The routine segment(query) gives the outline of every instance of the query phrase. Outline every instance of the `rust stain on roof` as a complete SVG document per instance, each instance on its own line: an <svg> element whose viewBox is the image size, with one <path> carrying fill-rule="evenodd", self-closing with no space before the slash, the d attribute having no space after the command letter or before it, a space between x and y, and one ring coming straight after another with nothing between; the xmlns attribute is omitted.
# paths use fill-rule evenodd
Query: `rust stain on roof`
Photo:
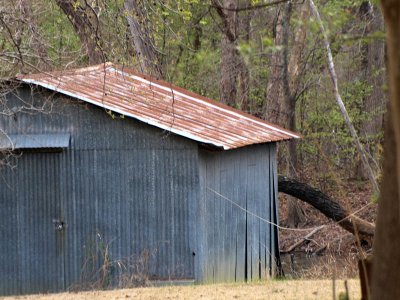
<svg viewBox="0 0 400 300"><path fill-rule="evenodd" d="M42 74L20 75L16 78L23 82L37 85L73 97L138 120L199 142L213 145L228 150L254 144L279 141L301 137L295 133L282 128L225 105L162 81L139 74L131 69L115 65L111 63L107 63L85 68Z"/></svg>

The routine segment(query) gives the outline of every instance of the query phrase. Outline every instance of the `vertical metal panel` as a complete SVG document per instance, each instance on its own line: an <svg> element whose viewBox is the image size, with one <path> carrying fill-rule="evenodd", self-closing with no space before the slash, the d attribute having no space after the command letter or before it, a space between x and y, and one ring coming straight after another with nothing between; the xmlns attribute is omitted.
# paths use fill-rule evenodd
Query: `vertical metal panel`
<svg viewBox="0 0 400 300"><path fill-rule="evenodd" d="M260 215L257 205L262 200L266 201L261 197L257 197L256 191L257 185L257 176L260 174L257 174L256 165L251 161L249 161L247 170L248 174L247 189L247 193L246 197L247 201L246 209L250 212L247 215L247 259L248 263L247 272L247 279L251 281L252 280L258 280L258 263L259 255L258 250L259 242L259 236L258 219L252 214Z"/></svg>
<svg viewBox="0 0 400 300"><path fill-rule="evenodd" d="M208 267L207 260L207 245L206 236L208 231L206 215L207 207L207 201L205 201L205 196L207 191L206 174L206 169L207 165L204 160L203 155L205 154L199 153L199 157L198 170L199 171L198 186L199 199L195 202L196 211L196 215L194 226L192 221L192 227L198 228L194 231L195 235L195 246L194 250L195 256L194 263L195 261L195 268L194 268L196 280L200 282L205 282L207 277L207 271Z"/></svg>
<svg viewBox="0 0 400 300"><path fill-rule="evenodd" d="M236 281L244 281L247 277L247 251L247 237L246 239L247 231L247 214L240 209L236 207L237 221L237 236L236 251L237 255L236 264ZM248 179L247 164L247 160L246 156L244 152L239 154L238 168L239 172L235 182L238 186L237 199L234 199L237 204L242 208L246 209L247 203L247 185Z"/></svg>
<svg viewBox="0 0 400 300"><path fill-rule="evenodd" d="M278 215L278 182L276 150L276 145L272 143L271 147L270 156L272 172L271 173L271 182L270 186L273 187L271 195L271 207L270 211L272 212L271 222L274 224L279 224ZM271 263L270 273L272 276L276 275L277 268L280 268L280 263L279 240L279 232L276 226L271 225L271 232L274 232L276 234L271 235L271 252L274 253L273 259Z"/></svg>
<svg viewBox="0 0 400 300"><path fill-rule="evenodd" d="M270 169L272 161L270 159L270 152L275 150L274 146L270 145L266 150L262 156L263 163L260 172L260 184L265 187L262 193L262 197L267 197L267 201L260 201L260 208L259 212L261 217L266 220L273 220L269 217L269 213L271 208L271 204L278 200L270 197L268 197L271 189L270 180ZM271 232L269 229L271 225L261 221L259 221L260 225L260 250L261 256L260 260L261 268L261 279L265 279L268 278L269 270L271 266L267 259L275 254L270 252L269 241L271 236ZM272 231L273 234L277 233L277 229L275 226L275 231Z"/></svg>
<svg viewBox="0 0 400 300"><path fill-rule="evenodd" d="M220 254L222 257L222 259L226 258L228 262L235 261L235 251L231 251L231 249L235 249L235 245L233 242L234 232L235 231L225 225L231 222L232 218L232 203L220 201L221 208L220 221L220 229L224 238L222 240L222 250ZM220 167L220 194L225 195L229 199L233 199L233 191L232 187L234 172L229 170L229 164L228 160L222 160ZM222 268L221 272L221 281L234 281L235 272L234 267L230 262ZM226 154L230 157L230 152Z"/></svg>
<svg viewBox="0 0 400 300"><path fill-rule="evenodd" d="M14 201L15 194L17 193L16 183L18 181L13 170L4 168L1 171L2 173L0 186L2 186L0 199L1 203L0 216L0 271L0 292L6 295L12 293L20 289L20 277L21 267L18 259L16 259L16 253L18 253L18 243L19 237L18 222L19 218L17 201Z"/></svg>
<svg viewBox="0 0 400 300"><path fill-rule="evenodd" d="M198 262L201 266L199 277L205 282L256 280L264 278L270 271L276 252L276 246L277 228L269 223L276 223L276 214L270 214L270 208L276 209L276 187L273 180L276 176L276 169L273 163L275 148L272 144L248 147L221 153L215 152L200 151L200 198L199 207L200 215L197 222L203 231L198 240L201 256Z"/></svg>

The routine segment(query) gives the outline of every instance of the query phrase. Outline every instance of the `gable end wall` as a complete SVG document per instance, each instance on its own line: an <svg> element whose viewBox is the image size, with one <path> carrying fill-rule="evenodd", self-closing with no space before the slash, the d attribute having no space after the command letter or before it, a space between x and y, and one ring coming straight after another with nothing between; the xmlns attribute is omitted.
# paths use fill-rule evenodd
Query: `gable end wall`
<svg viewBox="0 0 400 300"><path fill-rule="evenodd" d="M276 146L274 142L268 144L256 145L223 152L216 152L200 151L200 201L197 209L198 221L198 254L196 276L202 282L247 281L264 279L274 275L276 268L276 256L279 257L278 244L277 218L277 185Z"/></svg>

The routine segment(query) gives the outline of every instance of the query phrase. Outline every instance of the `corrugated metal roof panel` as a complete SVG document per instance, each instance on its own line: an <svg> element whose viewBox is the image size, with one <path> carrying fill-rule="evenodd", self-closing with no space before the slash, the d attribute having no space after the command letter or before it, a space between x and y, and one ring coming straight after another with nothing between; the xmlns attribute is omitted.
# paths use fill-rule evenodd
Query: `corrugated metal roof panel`
<svg viewBox="0 0 400 300"><path fill-rule="evenodd" d="M132 70L109 63L68 71L18 76L17 79L26 83L35 84L107 109L139 120L149 124L199 142L210 144L227 150L254 144L285 140L300 137L296 133L289 131L217 102L164 82L139 74Z"/></svg>
<svg viewBox="0 0 400 300"><path fill-rule="evenodd" d="M0 150L15 149L25 149L48 148L68 148L70 139L70 134L18 134L14 135L12 134L7 136L4 135L0 136Z"/></svg>

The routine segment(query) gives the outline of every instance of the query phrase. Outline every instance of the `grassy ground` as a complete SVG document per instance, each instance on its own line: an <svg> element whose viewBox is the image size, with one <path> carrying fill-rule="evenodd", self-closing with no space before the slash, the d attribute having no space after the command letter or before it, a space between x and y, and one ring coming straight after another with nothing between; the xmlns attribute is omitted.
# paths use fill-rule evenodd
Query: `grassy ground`
<svg viewBox="0 0 400 300"><path fill-rule="evenodd" d="M118 290L100 291L73 293L66 293L43 295L34 295L14 297L7 297L6 300L14 299L41 300L59 300L72 299L76 300L97 299L101 300L116 299L142 299L146 300L161 299L244 299L248 300L255 299L320 299L333 299L333 285L332 280L286 280L282 281L272 281L259 283L245 284L226 284L183 286L155 287ZM350 299L360 299L360 285L358 280L353 279L348 281L348 286ZM345 291L343 280L337 280L335 284L336 288L336 299L338 299L340 293Z"/></svg>

